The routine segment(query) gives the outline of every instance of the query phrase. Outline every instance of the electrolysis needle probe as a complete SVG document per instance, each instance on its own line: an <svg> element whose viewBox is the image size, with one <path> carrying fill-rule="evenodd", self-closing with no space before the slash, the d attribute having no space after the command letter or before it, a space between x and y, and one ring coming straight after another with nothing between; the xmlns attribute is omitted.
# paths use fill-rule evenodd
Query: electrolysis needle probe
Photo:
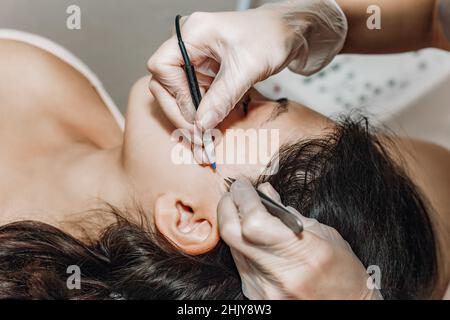
<svg viewBox="0 0 450 320"><path fill-rule="evenodd" d="M178 42L184 62L185 66L185 71L187 78L192 99L195 109L198 110L201 100L202 99L194 65L193 66L191 62L189 56L182 38L180 24L181 15L176 16L176 31ZM207 155L213 169L216 170L215 149L211 134L209 132L205 132L203 142L205 149Z"/></svg>
<svg viewBox="0 0 450 320"><path fill-rule="evenodd" d="M262 203L269 213L273 216L279 219L289 228L297 235L303 232L304 229L303 224L300 218L296 213L291 211L286 207L280 203L276 202L264 193L256 189L256 191ZM230 189L232 185L236 180L232 178L225 178L225 183L228 189Z"/></svg>

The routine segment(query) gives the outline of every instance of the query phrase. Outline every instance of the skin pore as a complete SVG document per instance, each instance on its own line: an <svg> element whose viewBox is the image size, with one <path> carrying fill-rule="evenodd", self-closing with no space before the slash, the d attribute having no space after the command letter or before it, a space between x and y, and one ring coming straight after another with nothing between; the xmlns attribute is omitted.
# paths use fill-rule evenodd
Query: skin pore
<svg viewBox="0 0 450 320"><path fill-rule="evenodd" d="M188 253L199 254L211 250L218 241L216 214L217 203L225 190L222 177L243 175L255 179L266 162L254 166L220 165L219 174L213 172L209 167L197 165L173 165L171 153L176 143L170 139L174 128L165 117L148 90L148 78L141 79L134 86L130 95L125 134L124 135L103 103L87 80L69 66L47 53L22 43L11 41L0 41L0 67L2 71L0 90L2 122L0 135L2 150L0 157L0 221L2 225L19 220L37 220L53 225L78 237L85 235L70 222L81 223L92 238L113 221L109 217L87 215L87 211L100 206L106 201L119 207L131 206L136 200L148 211L150 220L164 235ZM432 144L399 139L399 147L411 178L424 193L434 210L430 211L441 247L448 247L450 201L447 196L450 189L450 156L448 151ZM249 94L251 101L247 114L238 106L219 128L222 132L232 128L256 128L279 129L281 143L322 135L333 128L333 122L312 110L291 102L286 110L274 118L274 110L280 107L278 103L269 101L253 90ZM448 252L441 252L441 273L448 282ZM218 159L222 156L218 145Z"/></svg>

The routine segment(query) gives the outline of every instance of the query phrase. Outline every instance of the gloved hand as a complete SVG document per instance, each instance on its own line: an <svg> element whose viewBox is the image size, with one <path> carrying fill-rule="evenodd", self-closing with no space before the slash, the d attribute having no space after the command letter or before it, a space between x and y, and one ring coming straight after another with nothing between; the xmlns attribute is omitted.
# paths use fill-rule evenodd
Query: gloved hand
<svg viewBox="0 0 450 320"><path fill-rule="evenodd" d="M298 237L278 219L267 212L254 189L248 180L239 180L232 185L229 193L224 195L218 206L218 220L221 237L229 246L241 277L244 295L250 299L382 299L380 291L369 289L367 283L369 277L363 265L354 254L348 244L335 229L321 224L316 220L304 217L297 212L304 225L304 231ZM279 195L269 183L258 186L262 192L281 203Z"/></svg>
<svg viewBox="0 0 450 320"><path fill-rule="evenodd" d="M334 0L296 0L265 5L259 8L241 12L209 13L196 13L182 21L182 34L191 60L196 68L198 80L204 96L197 114L193 105L183 67L184 63L175 36L164 43L148 62L148 67L153 76L150 85L151 91L168 117L176 127L193 130L194 120L202 130L215 128L228 114L245 94L250 87L289 66L293 71L305 75L313 74L327 65L341 50L344 44L348 28L346 17Z"/></svg>

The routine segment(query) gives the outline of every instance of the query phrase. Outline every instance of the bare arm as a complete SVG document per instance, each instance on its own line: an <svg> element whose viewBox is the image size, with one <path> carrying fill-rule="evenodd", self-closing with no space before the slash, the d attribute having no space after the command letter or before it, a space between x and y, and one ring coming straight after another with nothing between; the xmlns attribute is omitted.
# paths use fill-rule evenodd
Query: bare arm
<svg viewBox="0 0 450 320"><path fill-rule="evenodd" d="M446 294L444 296L443 300L450 300L450 283L447 289Z"/></svg>
<svg viewBox="0 0 450 320"><path fill-rule="evenodd" d="M448 196L450 193L450 150L435 144L414 139L404 138L394 138L395 144L395 151L400 152L399 165L401 165L423 195L429 209L428 211L429 217L432 223L436 241L438 248L437 252L438 256L438 279L432 299L439 299L445 297L449 298L450 292L444 293L449 290L450 272L450 251L444 249L450 247L450 199ZM395 160L397 155L393 154Z"/></svg>
<svg viewBox="0 0 450 320"><path fill-rule="evenodd" d="M449 283L445 296L444 294L443 300L450 300L450 285Z"/></svg>
<svg viewBox="0 0 450 320"><path fill-rule="evenodd" d="M428 47L433 47L450 50L450 41L446 38L439 15L439 2L448 0L336 0L346 14L349 24L349 32L343 53L392 53L416 50ZM370 5L377 5L381 10L381 30L370 30L367 26L367 20L371 14L366 11Z"/></svg>

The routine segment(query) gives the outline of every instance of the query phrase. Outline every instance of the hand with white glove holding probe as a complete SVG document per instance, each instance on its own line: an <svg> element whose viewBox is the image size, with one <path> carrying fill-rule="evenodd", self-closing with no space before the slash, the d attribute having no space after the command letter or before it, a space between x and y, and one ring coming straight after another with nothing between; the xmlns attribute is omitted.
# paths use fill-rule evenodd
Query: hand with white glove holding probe
<svg viewBox="0 0 450 320"><path fill-rule="evenodd" d="M340 7L332 0L296 0L264 5L256 9L240 12L196 13L182 20L182 34L191 61L195 68L203 98L197 112L193 104L184 68L184 62L179 50L177 38L175 35L163 44L147 63L152 76L150 87L151 91L172 123L177 127L194 131L194 122L202 130L213 129L223 120L252 86L289 66L291 70L303 75L310 75L325 67L343 48L347 32L347 21Z"/></svg>
<svg viewBox="0 0 450 320"><path fill-rule="evenodd" d="M300 218L303 223L303 232L297 235L277 218L267 212L256 191L248 180L238 180L230 187L230 192L225 194L218 205L218 220L220 233L224 241L229 245L242 281L244 295L250 299L363 299L382 299L380 291L368 287L369 275L348 244L335 229L322 224L316 220L301 216L295 209L291 208ZM281 204L280 197L270 184L266 183L259 186L258 190Z"/></svg>

